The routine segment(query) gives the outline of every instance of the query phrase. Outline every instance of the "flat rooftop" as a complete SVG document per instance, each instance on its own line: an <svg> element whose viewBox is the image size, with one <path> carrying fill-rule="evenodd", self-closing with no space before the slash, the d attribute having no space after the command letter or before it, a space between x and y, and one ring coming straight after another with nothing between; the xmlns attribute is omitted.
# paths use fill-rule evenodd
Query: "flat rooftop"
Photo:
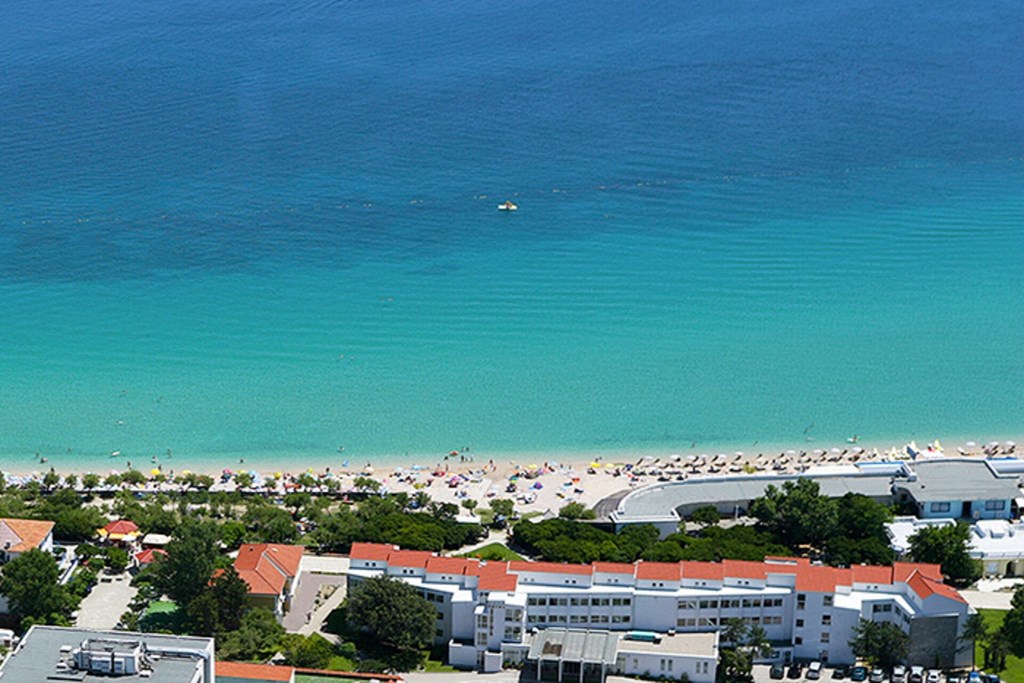
<svg viewBox="0 0 1024 683"><path fill-rule="evenodd" d="M773 475L769 474L749 475L729 475L716 479L698 479L654 485L637 490L622 498L614 515L615 521L671 516L677 508L688 505L727 503L745 504L762 496L769 485L779 487L786 481L808 478L818 483L822 494L831 497L840 497L848 493L857 493L876 498L891 496L892 474L886 471L873 471L865 469L849 474L817 474L813 472L797 475Z"/></svg>
<svg viewBox="0 0 1024 683"><path fill-rule="evenodd" d="M710 632L702 632L700 633L678 633L674 635L662 635L658 643L633 640L622 638L619 643L619 651L624 652L667 653L684 655L717 657L718 633Z"/></svg>
<svg viewBox="0 0 1024 683"><path fill-rule="evenodd" d="M654 653L712 657L717 657L718 634L714 632L700 633L681 633L673 635L657 634L657 642L627 639L627 633L596 630L557 628L547 628L534 635L530 645L528 660L566 661L594 663L603 663L608 666L614 665L619 652Z"/></svg>
<svg viewBox="0 0 1024 683"><path fill-rule="evenodd" d="M1006 500L1021 497L1020 477L1016 475L1000 475L984 460L952 459L919 461L908 465L916 476L916 480L897 479L896 486L907 491L918 501L943 501Z"/></svg>
<svg viewBox="0 0 1024 683"><path fill-rule="evenodd" d="M30 683L63 682L86 683L179 683L191 681L197 668L203 667L199 659L163 655L153 665L150 676L132 675L104 675L75 670L59 672L56 667L62 656L61 647L78 647L86 640L122 643L126 646L140 642L152 647L194 651L198 654L208 652L212 658L212 639L158 634L105 631L47 626L33 626L19 645L0 668L0 679L4 683Z"/></svg>

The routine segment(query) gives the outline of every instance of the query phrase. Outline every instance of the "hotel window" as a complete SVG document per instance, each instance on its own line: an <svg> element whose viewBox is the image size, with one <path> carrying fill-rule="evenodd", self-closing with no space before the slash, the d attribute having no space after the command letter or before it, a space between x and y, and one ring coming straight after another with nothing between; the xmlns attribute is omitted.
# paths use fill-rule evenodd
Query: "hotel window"
<svg viewBox="0 0 1024 683"><path fill-rule="evenodd" d="M802 628L804 625L804 620L802 619L796 619L795 624L796 628Z"/></svg>
<svg viewBox="0 0 1024 683"><path fill-rule="evenodd" d="M930 504L930 511L938 513L939 512L949 512L951 508L951 503L947 502L934 502Z"/></svg>
<svg viewBox="0 0 1024 683"><path fill-rule="evenodd" d="M997 510L1001 510L1005 509L1005 500L990 500L985 502L985 509L991 511Z"/></svg>
<svg viewBox="0 0 1024 683"><path fill-rule="evenodd" d="M831 625L831 615L829 614L823 614L821 620L821 624L824 625Z"/></svg>
<svg viewBox="0 0 1024 683"><path fill-rule="evenodd" d="M718 600L700 600L700 609L714 609L718 608Z"/></svg>
<svg viewBox="0 0 1024 683"><path fill-rule="evenodd" d="M687 627L691 628L696 626L697 620L694 618L681 618L677 620L677 627Z"/></svg>
<svg viewBox="0 0 1024 683"><path fill-rule="evenodd" d="M699 603L695 600L680 600L678 603L678 608L683 609L690 610L697 609Z"/></svg>
<svg viewBox="0 0 1024 683"><path fill-rule="evenodd" d="M796 607L799 611L805 609L806 599L806 594L800 593L797 596L797 603Z"/></svg>
<svg viewBox="0 0 1024 683"><path fill-rule="evenodd" d="M826 644L830 642L830 634L827 632L823 632L821 635L820 642L824 644Z"/></svg>
<svg viewBox="0 0 1024 683"><path fill-rule="evenodd" d="M802 645L803 641L802 637L798 636L794 638L794 644L797 645Z"/></svg>
<svg viewBox="0 0 1024 683"><path fill-rule="evenodd" d="M536 624L537 623L546 623L547 619L546 616L542 615L538 615L535 619Z"/></svg>
<svg viewBox="0 0 1024 683"><path fill-rule="evenodd" d="M718 625L718 619L715 617L704 617L699 619L698 625L704 627L708 626L717 627Z"/></svg>
<svg viewBox="0 0 1024 683"><path fill-rule="evenodd" d="M825 595L827 596L823 596L823 606L824 606L828 607L833 606L833 596L829 595Z"/></svg>
<svg viewBox="0 0 1024 683"><path fill-rule="evenodd" d="M578 615L570 615L570 623L575 624L585 623L585 617Z"/></svg>

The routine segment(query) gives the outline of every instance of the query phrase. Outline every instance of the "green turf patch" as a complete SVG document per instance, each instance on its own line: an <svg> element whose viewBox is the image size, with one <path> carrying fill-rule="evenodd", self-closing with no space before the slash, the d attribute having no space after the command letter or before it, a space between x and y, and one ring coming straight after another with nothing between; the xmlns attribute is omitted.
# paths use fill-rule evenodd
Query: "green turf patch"
<svg viewBox="0 0 1024 683"><path fill-rule="evenodd" d="M520 561L525 559L522 556L516 553L503 544L495 542L459 556L462 557L471 557L485 560L504 561Z"/></svg>
<svg viewBox="0 0 1024 683"><path fill-rule="evenodd" d="M997 673L1005 683L1024 683L1024 659L1012 656L1007 657L1006 670ZM978 611L983 617L990 633L997 630L1001 625L1008 611L989 609L979 609ZM980 644L976 644L975 659L977 668L982 669L984 660L983 649Z"/></svg>

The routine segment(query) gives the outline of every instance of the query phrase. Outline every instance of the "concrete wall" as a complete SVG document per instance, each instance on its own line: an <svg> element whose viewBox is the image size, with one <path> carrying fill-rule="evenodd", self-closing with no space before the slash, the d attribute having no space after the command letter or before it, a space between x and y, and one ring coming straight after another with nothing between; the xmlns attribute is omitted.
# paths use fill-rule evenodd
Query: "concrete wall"
<svg viewBox="0 0 1024 683"><path fill-rule="evenodd" d="M955 653L958 633L958 619L956 615L949 616L919 617L912 620L910 627L911 644L908 656L908 664L932 668L950 668L962 663L970 664L969 652L965 662L957 662L965 658Z"/></svg>

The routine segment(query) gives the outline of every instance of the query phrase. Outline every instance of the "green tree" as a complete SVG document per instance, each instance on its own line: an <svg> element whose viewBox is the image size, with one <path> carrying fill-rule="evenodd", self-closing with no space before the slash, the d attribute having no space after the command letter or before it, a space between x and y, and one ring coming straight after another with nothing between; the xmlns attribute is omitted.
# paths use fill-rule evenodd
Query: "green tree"
<svg viewBox="0 0 1024 683"><path fill-rule="evenodd" d="M316 632L307 636L296 634L287 634L284 638L282 645L282 650L287 664L298 668L327 669L336 651L334 646Z"/></svg>
<svg viewBox="0 0 1024 683"><path fill-rule="evenodd" d="M435 609L409 585L389 576L377 576L365 580L354 586L346 602L345 612L349 629L367 631L386 644L401 650L413 650L425 647L433 642L436 617Z"/></svg>
<svg viewBox="0 0 1024 683"><path fill-rule="evenodd" d="M253 536L262 542L273 543L290 543L297 539L298 533L295 523L290 514L285 510L269 505L264 505L252 508L245 514L243 520L247 528L251 531Z"/></svg>
<svg viewBox="0 0 1024 683"><path fill-rule="evenodd" d="M0 593L7 597L11 613L21 620L29 619L36 623L62 624L70 608L69 596L65 587L59 584L59 575L56 561L52 554L35 548L6 563L0 576Z"/></svg>
<svg viewBox="0 0 1024 683"><path fill-rule="evenodd" d="M64 479L64 486L71 489L76 489L79 479L77 474L73 473L69 473Z"/></svg>
<svg viewBox="0 0 1024 683"><path fill-rule="evenodd" d="M912 559L918 562L939 564L943 573L953 585L967 586L981 577L981 565L969 555L970 540L970 528L965 522L959 522L954 525L923 527L909 538L909 553Z"/></svg>
<svg viewBox="0 0 1024 683"><path fill-rule="evenodd" d="M215 595L217 607L217 618L218 632L234 631L241 627L242 621L246 608L246 600L249 590L248 584L242 579L232 565L217 574L211 582L206 591Z"/></svg>
<svg viewBox="0 0 1024 683"><path fill-rule="evenodd" d="M249 472L241 472L234 475L234 484L239 488L251 488L254 483L254 478Z"/></svg>
<svg viewBox="0 0 1024 683"><path fill-rule="evenodd" d="M99 475L94 473L85 473L82 478L82 485L86 490L90 490L94 489L100 485L101 479Z"/></svg>
<svg viewBox="0 0 1024 683"><path fill-rule="evenodd" d="M471 515L474 509L476 508L478 504L476 500L468 498L461 501L462 507L466 509Z"/></svg>
<svg viewBox="0 0 1024 683"><path fill-rule="evenodd" d="M122 474L122 480L123 482L132 486L141 486L147 483L147 477L140 471L135 469L130 469Z"/></svg>
<svg viewBox="0 0 1024 683"><path fill-rule="evenodd" d="M45 489L51 490L60 483L60 477L52 467L44 476L42 482Z"/></svg>
<svg viewBox="0 0 1024 683"><path fill-rule="evenodd" d="M129 562L129 556L127 551L119 547L112 546L107 548L105 552L106 562L106 566L114 573L121 573L126 570Z"/></svg>
<svg viewBox="0 0 1024 683"><path fill-rule="evenodd" d="M908 635L895 624L888 622L877 622L861 619L854 629L854 637L850 641L850 647L856 656L867 661L872 665L888 669L895 665L905 661L909 650L910 639Z"/></svg>
<svg viewBox="0 0 1024 683"><path fill-rule="evenodd" d="M807 478L800 478L794 481L785 481L780 489L771 484L767 487L763 496L755 500L751 507L751 515L757 519L760 527L768 531L794 551L805 545L821 548L834 533L838 522L838 511L836 501L820 494L819 483Z"/></svg>
<svg viewBox="0 0 1024 683"><path fill-rule="evenodd" d="M1011 600L1011 609L1005 616L1003 623L999 630L999 640L1006 643L1008 652L1019 658L1024 658L1024 585L1017 587Z"/></svg>
<svg viewBox="0 0 1024 683"><path fill-rule="evenodd" d="M563 519L574 520L587 520L596 518L596 513L581 503L577 502L569 502L559 510L558 516Z"/></svg>
<svg viewBox="0 0 1024 683"><path fill-rule="evenodd" d="M233 550L238 548L244 540L247 532L244 524L240 522L231 520L226 522L220 526L221 539L226 548Z"/></svg>
<svg viewBox="0 0 1024 683"><path fill-rule="evenodd" d="M189 520L182 524L176 535L167 546L167 555L156 562L156 583L163 592L181 607L185 608L206 589L211 579L219 552L219 530L213 525Z"/></svg>
<svg viewBox="0 0 1024 683"><path fill-rule="evenodd" d="M721 518L719 511L714 505L707 505L695 509L690 516L690 520L705 527L716 525L720 522Z"/></svg>
<svg viewBox="0 0 1024 683"><path fill-rule="evenodd" d="M285 631L270 610L263 608L256 608L245 613L237 630L226 633L217 642L219 659L234 661L265 661L275 654L281 644Z"/></svg>
<svg viewBox="0 0 1024 683"><path fill-rule="evenodd" d="M720 663L718 675L721 681L750 681L754 658L769 655L771 646L762 627L749 625L736 617L725 621L721 634Z"/></svg>
<svg viewBox="0 0 1024 683"><path fill-rule="evenodd" d="M984 618L981 614L977 612L968 616L958 637L959 646L957 652L969 647L972 657L972 669L976 667L975 658L976 644L986 644L988 637L988 628Z"/></svg>
<svg viewBox="0 0 1024 683"><path fill-rule="evenodd" d="M358 491L367 492L378 492L381 486L380 482L368 477L357 477L353 480L353 484Z"/></svg>

